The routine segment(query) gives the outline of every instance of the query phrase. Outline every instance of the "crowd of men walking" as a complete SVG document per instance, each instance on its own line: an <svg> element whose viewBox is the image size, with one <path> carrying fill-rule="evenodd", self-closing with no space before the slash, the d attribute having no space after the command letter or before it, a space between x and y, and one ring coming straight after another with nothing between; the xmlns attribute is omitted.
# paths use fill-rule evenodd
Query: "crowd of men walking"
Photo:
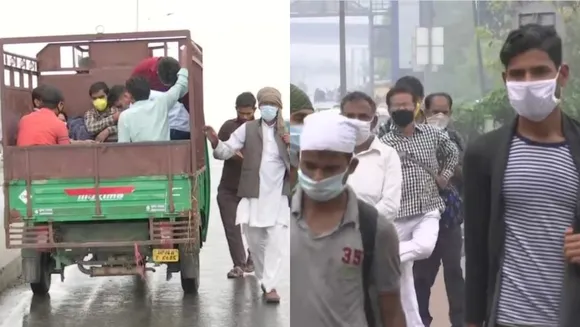
<svg viewBox="0 0 580 327"><path fill-rule="evenodd" d="M526 25L510 33L500 53L508 97L517 116L514 122L475 139L467 147L453 127L453 103L451 95L442 92L426 95L419 80L410 76L400 78L385 96L391 120L378 127L376 102L364 92L351 92L342 99L340 113L315 112L307 94L292 84L289 129L281 118L281 93L272 88L261 89L256 98L245 92L236 99L237 118L225 122L218 134L209 126L205 131L218 159L226 160L217 196L234 267L227 276L235 279L255 269L267 302L277 303L281 300L276 290L284 256L290 251L291 321L295 326L391 326L428 327L433 322L429 310L430 294L441 264L449 303L450 326L573 327L580 321L580 243L580 197L578 190L580 159L580 124L560 110L561 92L569 77L569 68L562 60L562 42L553 27ZM466 280L461 265L464 218L465 226ZM246 256L239 224L247 240L252 259ZM253 120L256 102L262 118Z"/></svg>

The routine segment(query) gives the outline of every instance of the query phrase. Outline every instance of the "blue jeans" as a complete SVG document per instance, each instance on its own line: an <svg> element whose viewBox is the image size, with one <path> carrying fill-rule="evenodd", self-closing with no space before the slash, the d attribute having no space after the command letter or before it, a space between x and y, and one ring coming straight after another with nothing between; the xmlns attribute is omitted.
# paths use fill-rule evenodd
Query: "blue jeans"
<svg viewBox="0 0 580 327"><path fill-rule="evenodd" d="M170 139L173 140L186 140L190 139L190 132L186 132L173 129L170 129Z"/></svg>

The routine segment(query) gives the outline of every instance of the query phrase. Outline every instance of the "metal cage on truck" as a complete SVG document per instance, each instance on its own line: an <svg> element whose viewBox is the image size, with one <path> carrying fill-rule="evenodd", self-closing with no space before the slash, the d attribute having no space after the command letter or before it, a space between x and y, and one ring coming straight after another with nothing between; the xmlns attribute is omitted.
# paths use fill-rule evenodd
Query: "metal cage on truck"
<svg viewBox="0 0 580 327"><path fill-rule="evenodd" d="M204 124L203 105L203 61L201 48L191 40L189 31L146 32L0 39L1 62L0 67L4 74L0 74L0 111L2 115L2 137L4 164L5 231L7 248L31 248L40 249L108 247L157 245L169 242L173 244L198 244L200 235L200 203L208 207L209 199L198 196L200 187L209 187L209 179L206 169L206 144L202 129ZM81 114L91 106L85 91L94 82L102 80L112 84L123 84L137 64L157 51L168 51L170 42L186 49L188 61L180 64L189 69L189 91L191 140L181 141L133 143L127 144L108 143L21 147L15 146L17 128L20 118L31 111L30 92L38 83L57 86L64 94L66 111L69 116ZM133 214L149 221L150 233L149 240L105 242L94 240L83 242L60 242L57 224L75 221L74 215L64 209L44 213L34 199L34 189L51 181L82 181L94 191L90 209L92 222L118 219L120 215L108 209L104 190L110 181L135 177L154 180L165 180L167 184L167 204L162 211L138 210ZM6 44L48 43L34 59L4 51ZM173 188L177 182L188 187L189 204L180 204L174 199ZM73 49L72 67L63 67L62 62L66 52L62 48ZM20 186L24 189L19 195L12 191ZM167 240L166 232L173 236Z"/></svg>

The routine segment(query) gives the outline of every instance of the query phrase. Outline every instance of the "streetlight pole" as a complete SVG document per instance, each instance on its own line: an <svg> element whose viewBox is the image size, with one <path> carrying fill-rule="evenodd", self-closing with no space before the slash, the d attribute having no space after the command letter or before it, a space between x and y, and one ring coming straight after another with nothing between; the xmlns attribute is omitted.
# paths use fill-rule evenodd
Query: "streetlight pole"
<svg viewBox="0 0 580 327"><path fill-rule="evenodd" d="M340 51L339 49L340 57L340 96L341 98L345 96L347 92L347 85L346 53L346 0L339 0L339 39Z"/></svg>
<svg viewBox="0 0 580 327"><path fill-rule="evenodd" d="M140 0L136 0L136 15L135 28L138 33L139 30L139 25L140 7Z"/></svg>

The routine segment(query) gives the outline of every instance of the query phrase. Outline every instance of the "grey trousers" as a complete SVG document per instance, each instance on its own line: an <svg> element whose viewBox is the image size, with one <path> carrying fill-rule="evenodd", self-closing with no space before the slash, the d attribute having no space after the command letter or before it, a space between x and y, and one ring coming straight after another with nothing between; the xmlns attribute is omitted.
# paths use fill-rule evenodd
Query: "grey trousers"
<svg viewBox="0 0 580 327"><path fill-rule="evenodd" d="M236 225L236 215L237 207L241 199L232 191L218 190L217 201L225 231L227 241L231 258L234 266L243 267L246 263L246 253L242 238L241 229L240 225Z"/></svg>
<svg viewBox="0 0 580 327"><path fill-rule="evenodd" d="M443 264L443 273L446 291L448 297L449 307L449 316L452 327L459 327L464 326L464 309L465 283L461 266L462 240L461 226L446 227L441 224L437 243L434 250L429 258L414 262L414 280L420 314L425 326L429 327L433 319L430 314L429 309L429 304L432 286L434 285L441 263Z"/></svg>

